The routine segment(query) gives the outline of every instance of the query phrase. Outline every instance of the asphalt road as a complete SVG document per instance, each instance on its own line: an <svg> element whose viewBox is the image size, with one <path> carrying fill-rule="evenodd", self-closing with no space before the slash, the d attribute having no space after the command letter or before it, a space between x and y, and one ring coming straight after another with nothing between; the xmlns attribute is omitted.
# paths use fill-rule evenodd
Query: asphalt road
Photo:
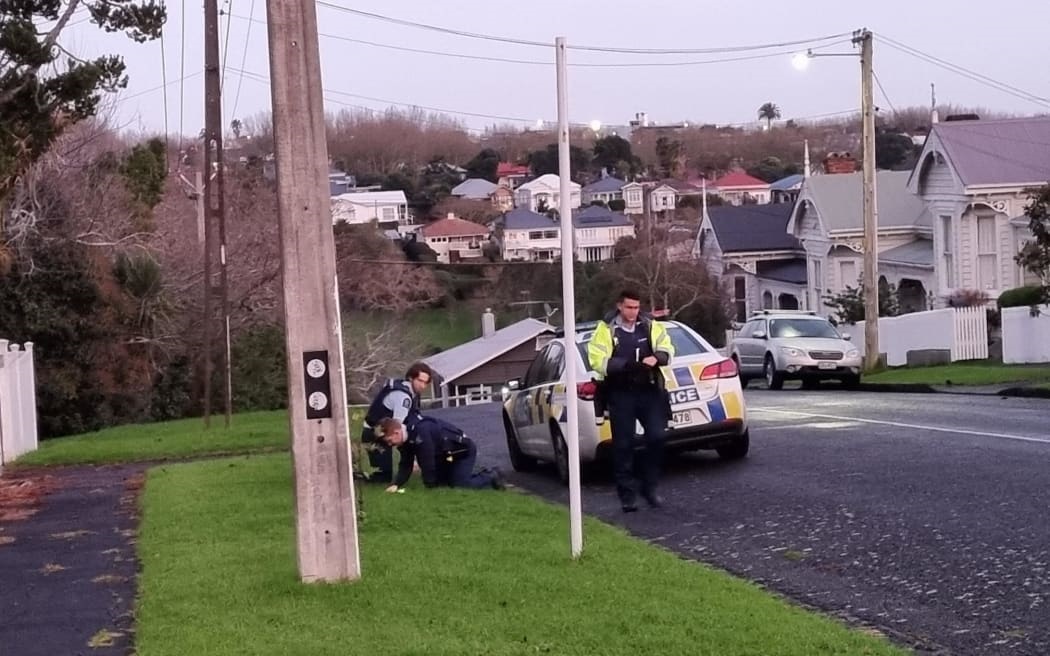
<svg viewBox="0 0 1050 656"><path fill-rule="evenodd" d="M586 478L583 491L583 510L685 556L716 565L782 593L799 602L885 631L901 643L940 654L1049 654L1050 645L1050 401L949 394L933 395L747 390L746 397L751 423L751 456L739 463L723 463L712 453L687 454L669 463L662 490L667 507L622 515L608 476ZM438 411L479 440L483 463L511 472L497 404ZM547 471L508 477L513 483L548 498L567 503L567 493Z"/></svg>

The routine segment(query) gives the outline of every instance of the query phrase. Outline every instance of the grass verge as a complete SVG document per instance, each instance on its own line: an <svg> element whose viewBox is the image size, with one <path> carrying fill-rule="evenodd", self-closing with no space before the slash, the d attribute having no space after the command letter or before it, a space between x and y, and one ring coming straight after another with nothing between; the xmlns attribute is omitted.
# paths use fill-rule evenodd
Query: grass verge
<svg viewBox="0 0 1050 656"><path fill-rule="evenodd" d="M906 368L895 368L864 376L862 382L869 383L895 384L962 385L971 386L1050 381L1050 366L1007 365L983 362L963 362L937 366Z"/></svg>
<svg viewBox="0 0 1050 656"><path fill-rule="evenodd" d="M143 520L139 542L142 566L137 614L137 653L144 656L195 654L367 654L371 656L415 654L481 655L524 654L701 654L736 655L903 654L886 641L793 606L725 573L680 559L595 520L585 520L586 553L577 563L568 560L565 510L522 494L410 488L405 495L388 495L368 486L363 493L367 519L360 526L363 579L350 585L301 585L296 574L290 461L287 453L168 465L151 469L143 498Z"/></svg>

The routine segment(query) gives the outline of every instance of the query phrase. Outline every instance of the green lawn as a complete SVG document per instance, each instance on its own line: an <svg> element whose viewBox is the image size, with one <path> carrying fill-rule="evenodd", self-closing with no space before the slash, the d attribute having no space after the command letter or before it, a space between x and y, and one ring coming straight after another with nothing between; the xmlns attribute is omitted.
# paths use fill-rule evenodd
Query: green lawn
<svg viewBox="0 0 1050 656"><path fill-rule="evenodd" d="M388 495L369 485L363 491L367 519L359 527L363 578L352 584L302 585L297 577L293 523L291 463L287 453L158 466L150 471L145 489L139 547L142 565L137 611L136 645L139 656L234 654L390 655L421 654L463 655L542 654L688 654L734 655L904 654L885 641L798 608L724 573L684 560L592 519L585 522L585 554L577 563L569 560L566 509L511 491L424 490L412 485L404 495Z"/></svg>
<svg viewBox="0 0 1050 656"><path fill-rule="evenodd" d="M864 383L907 383L937 385L943 385L949 382L953 385L990 385L1050 381L1050 366L1007 365L983 362L963 362L937 366L908 368L896 368L862 377Z"/></svg>

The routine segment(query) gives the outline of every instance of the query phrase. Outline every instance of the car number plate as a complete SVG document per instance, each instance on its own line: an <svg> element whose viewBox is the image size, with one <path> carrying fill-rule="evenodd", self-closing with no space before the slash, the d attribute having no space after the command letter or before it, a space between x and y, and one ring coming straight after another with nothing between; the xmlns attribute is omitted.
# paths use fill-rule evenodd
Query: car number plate
<svg viewBox="0 0 1050 656"><path fill-rule="evenodd" d="M672 418L672 424L676 426L686 425L692 423L693 415L693 411L682 411L673 413Z"/></svg>
<svg viewBox="0 0 1050 656"><path fill-rule="evenodd" d="M836 369L836 363L829 361L822 361L818 363L818 368L823 370Z"/></svg>

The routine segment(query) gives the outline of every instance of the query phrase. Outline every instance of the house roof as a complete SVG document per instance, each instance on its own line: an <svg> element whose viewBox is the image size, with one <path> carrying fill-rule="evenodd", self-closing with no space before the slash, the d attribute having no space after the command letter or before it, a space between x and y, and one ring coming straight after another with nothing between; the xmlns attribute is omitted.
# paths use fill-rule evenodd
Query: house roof
<svg viewBox="0 0 1050 656"><path fill-rule="evenodd" d="M626 182L614 177L610 176L601 179L588 185L583 187L583 191L589 193L607 193L620 191Z"/></svg>
<svg viewBox="0 0 1050 656"><path fill-rule="evenodd" d="M386 191L354 192L346 193L333 197L333 201L344 201L361 205L370 205L377 204L381 205L402 204L407 204L407 198L404 191L396 190L398 191Z"/></svg>
<svg viewBox="0 0 1050 656"><path fill-rule="evenodd" d="M770 184L770 189L776 191L787 191L802 183L805 178L802 174L795 174L780 179Z"/></svg>
<svg viewBox="0 0 1050 656"><path fill-rule="evenodd" d="M921 238L878 254L880 263L930 267L934 266L934 255L933 240Z"/></svg>
<svg viewBox="0 0 1050 656"><path fill-rule="evenodd" d="M445 383L453 382L468 373L501 355L547 332L554 332L554 327L544 321L528 318L496 331L488 337L480 337L424 359L426 363L438 373Z"/></svg>
<svg viewBox="0 0 1050 656"><path fill-rule="evenodd" d="M530 172L528 166L522 165L517 165L506 162L499 162L497 166L497 176L502 177L512 175L526 175Z"/></svg>
<svg viewBox="0 0 1050 656"><path fill-rule="evenodd" d="M742 171L733 171L721 177L714 181L713 186L720 189L743 187L769 187L769 183L748 174Z"/></svg>
<svg viewBox="0 0 1050 656"><path fill-rule="evenodd" d="M671 178L662 180L662 184L670 187L675 190L678 194L701 194L701 188L689 182L682 180Z"/></svg>
<svg viewBox="0 0 1050 656"><path fill-rule="evenodd" d="M807 284L807 264L805 258L796 258L788 260L773 260L756 262L756 272L758 277L768 280L801 285Z"/></svg>
<svg viewBox="0 0 1050 656"><path fill-rule="evenodd" d="M497 185L487 180L479 178L470 178L459 184L451 190L451 195L477 200L486 200L497 189Z"/></svg>
<svg viewBox="0 0 1050 656"><path fill-rule="evenodd" d="M518 190L532 191L541 188L553 189L556 190L560 188L560 179L558 175L554 174L545 174L518 187ZM570 181L570 189L575 191L580 189L580 184Z"/></svg>
<svg viewBox="0 0 1050 656"><path fill-rule="evenodd" d="M826 230L863 230L862 172L844 174L829 174L810 177L805 182L803 192L814 204ZM882 170L877 172L876 184L878 224L880 228L928 227L932 225L931 217L924 202L905 187L911 172Z"/></svg>
<svg viewBox="0 0 1050 656"><path fill-rule="evenodd" d="M621 213L612 211L608 207L600 206L589 206L574 213L574 228L629 226L633 224L632 220Z"/></svg>
<svg viewBox="0 0 1050 656"><path fill-rule="evenodd" d="M558 228L560 224L546 215L534 212L525 208L517 208L505 214L503 221L504 230L524 230L554 228Z"/></svg>
<svg viewBox="0 0 1050 656"><path fill-rule="evenodd" d="M793 250L802 248L798 239L787 231L786 227L791 214L792 206L787 203L733 206L716 206L708 208L708 216L722 252L737 252L760 251Z"/></svg>
<svg viewBox="0 0 1050 656"><path fill-rule="evenodd" d="M1032 117L1028 118L997 120L951 121L934 124L931 136L935 136L965 186L1046 184L1050 177L1050 117Z"/></svg>
<svg viewBox="0 0 1050 656"><path fill-rule="evenodd" d="M488 235L488 230L485 226L469 221L455 217L446 217L423 226L419 231L425 238L465 236L484 236Z"/></svg>

